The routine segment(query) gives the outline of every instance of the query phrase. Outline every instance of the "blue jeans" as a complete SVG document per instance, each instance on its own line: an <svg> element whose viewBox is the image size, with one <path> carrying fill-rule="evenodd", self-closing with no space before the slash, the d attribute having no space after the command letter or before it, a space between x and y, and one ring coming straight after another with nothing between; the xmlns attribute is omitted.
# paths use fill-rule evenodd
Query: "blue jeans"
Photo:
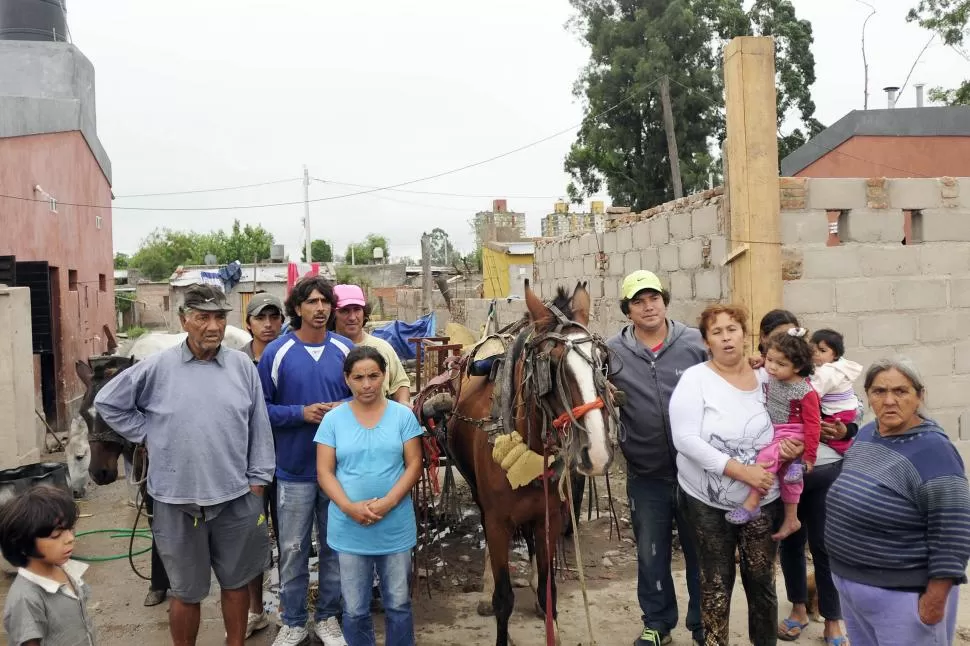
<svg viewBox="0 0 970 646"><path fill-rule="evenodd" d="M309 578L309 563L313 521L316 520L319 543L318 556L319 595L316 606L314 620L320 621L337 616L340 608L340 576L337 555L326 543L329 499L315 482L299 482L278 480L276 505L279 524L277 531L279 550L279 565L281 585L280 596L283 624L290 627L304 627L308 621L307 601Z"/></svg>
<svg viewBox="0 0 970 646"><path fill-rule="evenodd" d="M370 609L374 571L376 566L385 614L385 646L415 646L415 638L409 586L411 571L411 550L391 554L370 556L339 553L340 579L344 602L342 629L348 646L377 646Z"/></svg>
<svg viewBox="0 0 970 646"><path fill-rule="evenodd" d="M678 607L671 569L673 524L675 520L686 564L686 573L689 601L686 623L694 638L703 641L699 567L692 534L687 528L687 521L679 510L677 500L679 487L675 481L644 477L631 474L628 479L627 490L634 532L637 544L638 564L637 592L644 626L666 634L671 633L678 623Z"/></svg>

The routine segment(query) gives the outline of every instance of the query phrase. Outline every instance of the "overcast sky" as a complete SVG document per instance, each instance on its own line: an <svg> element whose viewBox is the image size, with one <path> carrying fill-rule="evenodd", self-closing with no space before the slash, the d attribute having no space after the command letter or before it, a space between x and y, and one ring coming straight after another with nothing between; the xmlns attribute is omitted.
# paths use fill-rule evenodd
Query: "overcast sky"
<svg viewBox="0 0 970 646"><path fill-rule="evenodd" d="M302 243L303 204L258 209L196 212L126 211L118 207L205 207L302 201L302 164L318 179L367 185L389 185L457 168L516 148L580 123L583 109L570 90L588 56L582 43L563 27L572 12L567 0L370 0L366 2L219 0L73 0L67 4L72 39L96 67L98 133L113 163L113 189L117 196L213 188L289 179L293 181L235 191L115 199L114 246L129 254L156 227L205 231L229 227L234 219L265 226L295 258ZM476 211L490 208L491 197L508 197L510 209L527 212L529 234L538 235L540 221L569 182L561 163L575 135L571 132L484 165L403 188L482 197L451 197L395 191L311 203L312 237L330 239L339 251L373 231L389 236L392 256L418 256L420 232L439 226L449 232L457 248L470 251L473 238L467 222ZM817 117L827 126L862 104L861 24L870 10L855 0L793 0L799 15L812 21L815 37ZM914 0L869 0L879 11L868 25L871 107L886 107L882 86L900 85L930 34L903 20ZM914 82L954 86L969 73L969 63L940 44L928 48L898 106L915 104ZM361 191L351 185L312 183L311 199Z"/></svg>

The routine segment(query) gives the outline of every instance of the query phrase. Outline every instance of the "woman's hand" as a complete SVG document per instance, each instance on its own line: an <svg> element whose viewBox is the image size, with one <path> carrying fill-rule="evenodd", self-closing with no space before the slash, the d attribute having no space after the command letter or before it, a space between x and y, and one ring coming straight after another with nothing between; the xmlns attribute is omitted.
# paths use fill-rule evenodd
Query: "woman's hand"
<svg viewBox="0 0 970 646"><path fill-rule="evenodd" d="M382 519L383 516L374 512L369 506L379 500L375 498L370 500L354 502L347 505L342 510L348 516L356 522L365 526L371 525Z"/></svg>
<svg viewBox="0 0 970 646"><path fill-rule="evenodd" d="M804 451L804 445L802 441L791 439L783 439L779 444L779 457L786 462L794 460L801 456Z"/></svg>
<svg viewBox="0 0 970 646"><path fill-rule="evenodd" d="M760 356L751 357L747 360L752 369L757 370L764 366L765 362L764 358Z"/></svg>
<svg viewBox="0 0 970 646"><path fill-rule="evenodd" d="M775 475L765 469L773 465L770 463L759 463L744 467L744 476L743 481L751 487L756 489L764 496L775 482Z"/></svg>
<svg viewBox="0 0 970 646"><path fill-rule="evenodd" d="M833 422L822 422L820 436L821 440L827 442L833 440L841 440L845 438L847 433L847 428L843 422L837 420Z"/></svg>
<svg viewBox="0 0 970 646"><path fill-rule="evenodd" d="M367 504L368 509L380 517L384 517L393 509L394 505L392 501L386 496L374 500L368 503Z"/></svg>

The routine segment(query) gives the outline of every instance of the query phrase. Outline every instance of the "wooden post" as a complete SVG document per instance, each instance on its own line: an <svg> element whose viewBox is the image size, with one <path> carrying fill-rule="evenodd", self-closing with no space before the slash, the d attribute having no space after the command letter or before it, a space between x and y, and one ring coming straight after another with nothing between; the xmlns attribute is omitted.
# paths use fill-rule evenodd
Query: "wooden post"
<svg viewBox="0 0 970 646"><path fill-rule="evenodd" d="M729 255L732 274L732 301L746 306L749 311L748 330L750 349L756 348L759 320L769 310L782 307L782 278L779 179L774 43L772 37L738 37L726 46L724 57L727 139L727 169L731 176L726 179L729 193L730 213Z"/></svg>
<svg viewBox="0 0 970 646"><path fill-rule="evenodd" d="M422 261L422 302L425 315L434 310L433 301L433 279L431 267L431 238L429 234L424 233L421 239Z"/></svg>
<svg viewBox="0 0 970 646"><path fill-rule="evenodd" d="M675 200L684 197L681 174L679 163L679 155L674 127L670 94L669 79L665 74L660 81L660 89L664 123L668 148L668 154L672 177L672 183Z"/></svg>

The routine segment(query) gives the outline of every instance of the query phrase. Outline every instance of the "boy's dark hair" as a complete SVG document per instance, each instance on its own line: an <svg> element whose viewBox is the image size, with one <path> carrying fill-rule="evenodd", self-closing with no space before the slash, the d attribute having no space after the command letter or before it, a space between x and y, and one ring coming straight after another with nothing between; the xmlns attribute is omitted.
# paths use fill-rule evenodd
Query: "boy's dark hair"
<svg viewBox="0 0 970 646"><path fill-rule="evenodd" d="M382 373L387 373L387 362L383 355L374 347L365 345L357 345L350 351L345 359L343 369L345 377L351 374L356 363L365 360L374 360Z"/></svg>
<svg viewBox="0 0 970 646"><path fill-rule="evenodd" d="M628 316L630 310L629 308L631 299L620 299L620 309L624 316ZM659 292L665 306L669 306L670 298L670 293L665 290ZM647 289L642 291L648 291L658 293L654 290ZM633 296L635 297L641 293L639 292Z"/></svg>
<svg viewBox="0 0 970 646"><path fill-rule="evenodd" d="M775 309L768 312L762 317L759 327L759 343L758 350L763 357L767 351L767 340L771 333L779 326L789 324L799 328L799 323L796 316L792 312L782 309Z"/></svg>
<svg viewBox="0 0 970 646"><path fill-rule="evenodd" d="M306 301L314 290L319 291L323 298L332 305L328 327L334 316L335 300L332 283L320 276L305 277L298 281L291 290L284 304L286 316L290 318L290 328L299 329L302 324L302 320L298 313L300 305Z"/></svg>
<svg viewBox="0 0 970 646"><path fill-rule="evenodd" d="M811 337L811 344L817 344L823 341L834 353L837 360L844 355L845 350L844 343L844 339L842 335L834 330L830 329L821 329L814 332Z"/></svg>
<svg viewBox="0 0 970 646"><path fill-rule="evenodd" d="M796 374L802 377L807 377L814 373L814 352L804 336L798 336L791 334L789 330L773 333L765 343L765 352L772 349L782 353L792 364Z"/></svg>
<svg viewBox="0 0 970 646"><path fill-rule="evenodd" d="M63 489L48 485L37 485L4 504L0 511L0 550L8 561L16 567L25 567L31 558L39 558L35 540L49 537L57 530L72 530L77 523L78 513L72 494Z"/></svg>

